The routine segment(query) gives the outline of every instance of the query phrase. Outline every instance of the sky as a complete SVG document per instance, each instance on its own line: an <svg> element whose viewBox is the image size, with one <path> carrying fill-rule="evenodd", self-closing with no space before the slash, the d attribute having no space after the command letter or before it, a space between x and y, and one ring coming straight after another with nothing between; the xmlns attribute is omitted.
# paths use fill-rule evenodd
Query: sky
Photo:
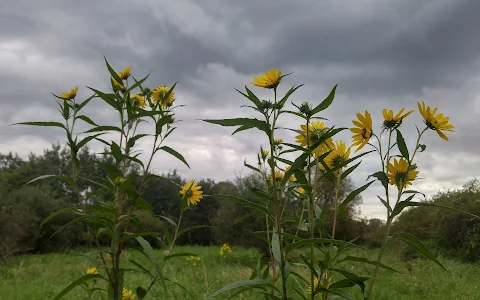
<svg viewBox="0 0 480 300"><path fill-rule="evenodd" d="M416 101L424 101L449 117L455 128L447 143L429 129L422 139L428 150L417 155L419 178L412 187L430 196L441 190L457 188L480 173L480 136L476 131L480 124L480 20L478 16L480 1L460 0L414 0L394 1L374 0L352 1L324 0L272 1L234 0L134 0L36 1L19 0L0 2L0 152L14 151L24 158L31 152L40 154L53 143L65 143L62 130L10 125L22 121L61 120L52 93L58 94L79 85L78 100L93 94L86 86L109 91L109 75L104 62L104 55L117 71L131 65L133 74L137 79L151 73L146 83L151 88L176 83L176 104L187 106L176 109L177 128L166 144L182 153L190 165L190 169L166 153L158 154L153 161L153 171L160 173L175 169L185 178L227 180L249 172L243 165L244 159L254 164L260 146L269 143L260 131L246 131L232 136L233 129L206 123L200 120L239 117L261 117L241 106L248 103L235 89L244 89L245 84L264 99L272 99L272 92L254 87L249 83L251 79L274 67L293 74L283 79L278 94L283 95L292 85L306 84L290 98L296 104L306 101L316 105L326 97L334 85L339 84L334 102L321 116L327 118L326 126L351 127L356 112L369 110L373 117L375 133L381 132L382 108L417 110ZM362 215L369 217L385 217L385 209L375 196L383 194L380 183L376 183L363 193ZM373 153L365 156L352 178L356 186L364 185L368 175L382 169L378 156ZM102 125L114 124L117 116L96 98L85 110L94 121ZM414 147L416 136L415 124L424 127L421 115L416 111L404 121L402 130L410 150ZM280 122L282 127L299 128L301 121L297 118L287 117ZM280 130L279 135L287 142L294 142L294 133ZM350 143L350 132L344 131L337 136ZM140 146L150 149L153 141L145 140Z"/></svg>

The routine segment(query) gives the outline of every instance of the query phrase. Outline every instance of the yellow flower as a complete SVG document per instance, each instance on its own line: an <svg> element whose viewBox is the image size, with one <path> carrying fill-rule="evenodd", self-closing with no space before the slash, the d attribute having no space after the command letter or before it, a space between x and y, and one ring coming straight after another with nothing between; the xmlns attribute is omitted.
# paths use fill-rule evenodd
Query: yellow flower
<svg viewBox="0 0 480 300"><path fill-rule="evenodd" d="M119 72L118 71L118 76L123 80L125 80L130 76L131 68L130 66L128 67L123 70Z"/></svg>
<svg viewBox="0 0 480 300"><path fill-rule="evenodd" d="M262 148L262 157L264 160L267 156L268 158L269 152L268 150L263 150Z"/></svg>
<svg viewBox="0 0 480 300"><path fill-rule="evenodd" d="M190 263L194 266L198 265L197 264L201 259L200 257L196 256L191 256L187 257L186 261L188 262L186 263Z"/></svg>
<svg viewBox="0 0 480 300"><path fill-rule="evenodd" d="M409 166L408 161L404 158L400 158L399 160L395 159L393 164L389 163L387 167L388 173L389 183L392 185L397 185L397 181L401 185L396 187L400 190L409 185L411 185L419 173L416 169L416 165Z"/></svg>
<svg viewBox="0 0 480 300"><path fill-rule="evenodd" d="M308 146L312 145L319 141L319 140L325 133L329 128L325 127L323 122L311 122L308 127L308 137L309 139ZM334 147L332 138L328 138L315 149L312 151L312 155L317 157L332 149ZM305 125L301 125L301 129L302 133L296 137L296 142L300 144L303 147L307 146L307 126Z"/></svg>
<svg viewBox="0 0 480 300"><path fill-rule="evenodd" d="M320 295L320 296L324 293L320 292L316 292L319 286L328 289L330 286L331 285L333 276L328 276L328 274L326 272L321 280L317 277L314 278L313 291L314 295ZM306 291L307 294L312 294L312 287L310 286Z"/></svg>
<svg viewBox="0 0 480 300"><path fill-rule="evenodd" d="M352 146L358 146L355 152L356 152L363 148L369 141L372 135L372 120L371 116L367 110L365 110L365 114L364 116L358 112L356 113L358 120L353 120L352 122L356 127L349 129L355 135L351 136L353 141Z"/></svg>
<svg viewBox="0 0 480 300"><path fill-rule="evenodd" d="M404 108L402 108L395 116L393 110L389 110L385 109L382 111L384 119L383 123L383 127L386 129L393 129L398 127L407 116L414 112L414 110L412 110L404 114L403 115Z"/></svg>
<svg viewBox="0 0 480 300"><path fill-rule="evenodd" d="M298 187L297 192L301 194L305 194L306 190L305 192L304 188L300 187Z"/></svg>
<svg viewBox="0 0 480 300"><path fill-rule="evenodd" d="M283 179L284 174L280 170L276 170L274 176L275 176L275 180L277 180L278 181ZM271 173L268 178L271 181L273 181L273 178Z"/></svg>
<svg viewBox="0 0 480 300"><path fill-rule="evenodd" d="M275 70L275 67L270 70L266 73L256 77L253 77L251 84L255 86L269 89L276 88L280 82L280 81L282 77L282 71L281 69Z"/></svg>
<svg viewBox="0 0 480 300"><path fill-rule="evenodd" d="M195 205L200 202L201 199L203 198L201 188L194 180L191 180L182 186L180 193L183 197L187 196L187 205L190 206L190 204Z"/></svg>
<svg viewBox="0 0 480 300"><path fill-rule="evenodd" d="M131 300L135 299L136 296L135 295L132 291L124 287L122 291L122 300Z"/></svg>
<svg viewBox="0 0 480 300"><path fill-rule="evenodd" d="M92 268L88 268L86 271L86 274L98 274L98 269L95 267L90 267Z"/></svg>
<svg viewBox="0 0 480 300"><path fill-rule="evenodd" d="M160 104L164 109L170 107L173 103L175 99L175 96L173 91L166 97L167 93L170 89L169 87L165 86L161 85L163 86L159 86L153 90L152 94L152 98L156 103L160 103Z"/></svg>
<svg viewBox="0 0 480 300"><path fill-rule="evenodd" d="M225 256L227 253L230 254L232 253L232 249L230 247L227 243L224 243L220 249L220 254L221 256Z"/></svg>
<svg viewBox="0 0 480 300"><path fill-rule="evenodd" d="M289 178L289 181L293 182L297 180L296 179L295 175L292 174ZM285 173L289 171L291 167L292 166L287 166L285 169Z"/></svg>
<svg viewBox="0 0 480 300"><path fill-rule="evenodd" d="M274 141L274 143L278 145L283 143L283 139L281 138L276 138Z"/></svg>
<svg viewBox="0 0 480 300"><path fill-rule="evenodd" d="M428 105L427 108L422 100L422 105L417 101L419 111L424 119L424 121L428 128L435 130L440 137L448 142L448 138L442 131L454 132L454 126L449 123L449 117L444 116L444 114L439 114L435 115L437 108L432 109Z"/></svg>
<svg viewBox="0 0 480 300"><path fill-rule="evenodd" d="M78 86L75 86L73 89L68 92L63 92L65 93L60 94L60 97L66 100L70 100L75 98L77 94L78 90Z"/></svg>
<svg viewBox="0 0 480 300"><path fill-rule="evenodd" d="M132 105L138 108L144 108L146 106L146 102L144 96L143 96L139 94L132 94L131 97Z"/></svg>
<svg viewBox="0 0 480 300"><path fill-rule="evenodd" d="M324 161L327 166L332 169L332 168L336 168L349 159L350 151L351 146L348 149L343 141L339 141L337 142L336 143L336 147L325 157ZM339 171L340 170L336 170L333 174L338 175ZM346 165L345 164L342 168L346 167ZM321 168L323 169L323 165Z"/></svg>

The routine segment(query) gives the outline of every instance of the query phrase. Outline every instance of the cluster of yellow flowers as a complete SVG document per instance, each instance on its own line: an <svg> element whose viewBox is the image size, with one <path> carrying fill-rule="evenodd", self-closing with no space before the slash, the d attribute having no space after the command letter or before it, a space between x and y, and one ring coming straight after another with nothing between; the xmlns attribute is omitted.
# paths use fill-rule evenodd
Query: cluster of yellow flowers
<svg viewBox="0 0 480 300"><path fill-rule="evenodd" d="M229 243L225 243L221 246L220 250L220 254L223 258L224 257L228 254L231 254L232 252L232 250L228 244Z"/></svg>
<svg viewBox="0 0 480 300"><path fill-rule="evenodd" d="M196 266L199 261L200 263L201 258L197 256L190 256L186 258L186 262L191 265Z"/></svg>
<svg viewBox="0 0 480 300"><path fill-rule="evenodd" d="M407 159L403 158L393 160L393 164L389 162L387 166L389 182L391 185L395 185L400 181L402 185L397 188L403 188L411 185L419 173L415 164L411 164ZM444 114L436 114L437 108L432 108L428 106L423 102L417 102L419 112L423 118L428 129L435 130L440 137L448 142L448 138L443 131L453 132L454 126L449 123L449 117L444 116ZM350 129L353 134L353 146L358 146L356 151L358 151L367 144L373 135L372 120L370 113L367 110L363 115L358 112L357 115L358 120L351 121L356 126ZM383 124L383 129L393 129L398 128L404 119L414 111L414 109L404 114L403 107L396 115L392 110L383 109L383 115L384 119Z"/></svg>

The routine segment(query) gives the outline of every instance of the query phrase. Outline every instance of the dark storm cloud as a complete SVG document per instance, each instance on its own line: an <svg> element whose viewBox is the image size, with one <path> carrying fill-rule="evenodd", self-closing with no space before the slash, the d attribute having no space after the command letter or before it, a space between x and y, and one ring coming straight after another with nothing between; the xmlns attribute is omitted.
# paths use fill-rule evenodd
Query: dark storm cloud
<svg viewBox="0 0 480 300"><path fill-rule="evenodd" d="M169 145L183 153L192 166L191 170L174 160L161 161L164 155L154 161L155 170L160 172L176 168L187 177L225 179L243 170L243 158L253 163L260 144L265 144L262 134L256 131L244 132L231 136L234 129L204 123L199 119L247 116L256 116L247 110L237 110L247 102L235 89L242 89L253 77L273 67L296 72L282 81L281 93L294 84L306 83L291 99L297 103L307 100L318 104L338 82L336 101L323 115L331 120L328 125L350 126L356 111L371 110L375 125L381 123L381 109L385 107L397 110L404 106L416 110L416 101L423 100L450 116L457 132L448 134L450 143L443 141L431 130L424 137L428 151L420 155L418 163L425 180L419 182L417 188L432 194L442 188L458 187L472 175L477 175L480 164L476 150L480 145L476 129L480 124L479 52L480 42L478 35L480 2L464 0L396 1L367 0L363 1L286 1L155 0L111 1L23 1L5 1L0 6L0 124L1 152L16 148L24 156L30 151L40 152L50 143L64 140L61 131L7 125L21 121L58 119L52 94L80 85L79 98L85 98L92 94L85 86L109 90L109 76L103 61L104 54L117 71L131 64L135 77L139 78L152 71L147 83L151 87L179 82L176 91L178 103L188 106L177 110L178 128ZM96 122L106 125L115 121L115 117L97 98L87 111ZM378 205L376 195L382 191L375 186L364 194L364 214L382 217L383 207ZM354 178L355 184L363 184L367 176L379 169L375 156L365 157ZM408 145L415 142L415 128L412 122L424 127L419 113L415 112L403 126ZM298 128L301 122L288 116L281 125ZM264 100L272 97L269 92L253 88ZM284 131L281 136L290 141L294 140L294 133ZM349 140L349 132L343 132L339 137ZM142 145L151 146L146 140Z"/></svg>

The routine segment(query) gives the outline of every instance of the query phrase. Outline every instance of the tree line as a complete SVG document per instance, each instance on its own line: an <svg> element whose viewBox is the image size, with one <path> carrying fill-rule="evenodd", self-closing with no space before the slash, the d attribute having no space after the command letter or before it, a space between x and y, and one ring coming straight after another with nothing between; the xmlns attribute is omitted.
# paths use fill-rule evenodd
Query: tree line
<svg viewBox="0 0 480 300"><path fill-rule="evenodd" d="M48 178L25 184L34 178L47 174L66 175L70 172L71 162L68 150L57 143L40 155L31 154L24 160L14 153L0 154L0 259L19 253L40 253L65 250L74 247L91 246L94 241L92 235L83 225L73 224L61 229L74 219L73 215L60 215L40 228L41 222L53 212L74 205L75 197L70 187L60 180ZM199 204L185 212L182 227L206 225L180 237L178 244L219 245L226 243L235 246L262 248L265 244L260 238L252 238L252 233L264 231L264 219L250 209L217 195L233 195L261 203L252 188L262 184L262 179L251 173L230 180L217 182L212 179L202 179L198 181L206 195L213 195L204 198ZM410 209L400 216L394 225L394 231L406 231L431 242L447 254L473 260L480 258L480 222L463 214L445 210L420 207ZM138 216L149 230L156 234L148 238L151 244L161 248L164 223L179 215L181 201L178 189L172 182L182 185L187 180L175 171L171 171L147 182L142 190L142 196L152 207L155 216L144 212ZM360 218L358 206L363 200L358 196L339 217L336 237L370 247L377 247L381 237L383 222L378 219ZM474 179L459 190L439 193L430 200L438 204L450 205L480 215L479 201L480 183ZM79 154L82 170L79 186L82 193L87 193L93 190L93 182L105 176L105 165L114 165L114 161L105 156L96 154L84 147ZM319 193L327 204L334 201L334 187L326 180L319 185ZM292 199L288 207L293 213L291 230L296 231L302 208L299 201ZM344 181L340 197L346 197L355 187L351 181ZM98 194L95 201L110 201L108 194ZM325 229L325 236L330 231L329 222ZM130 172L139 171L134 166ZM327 211L327 216L334 215Z"/></svg>

